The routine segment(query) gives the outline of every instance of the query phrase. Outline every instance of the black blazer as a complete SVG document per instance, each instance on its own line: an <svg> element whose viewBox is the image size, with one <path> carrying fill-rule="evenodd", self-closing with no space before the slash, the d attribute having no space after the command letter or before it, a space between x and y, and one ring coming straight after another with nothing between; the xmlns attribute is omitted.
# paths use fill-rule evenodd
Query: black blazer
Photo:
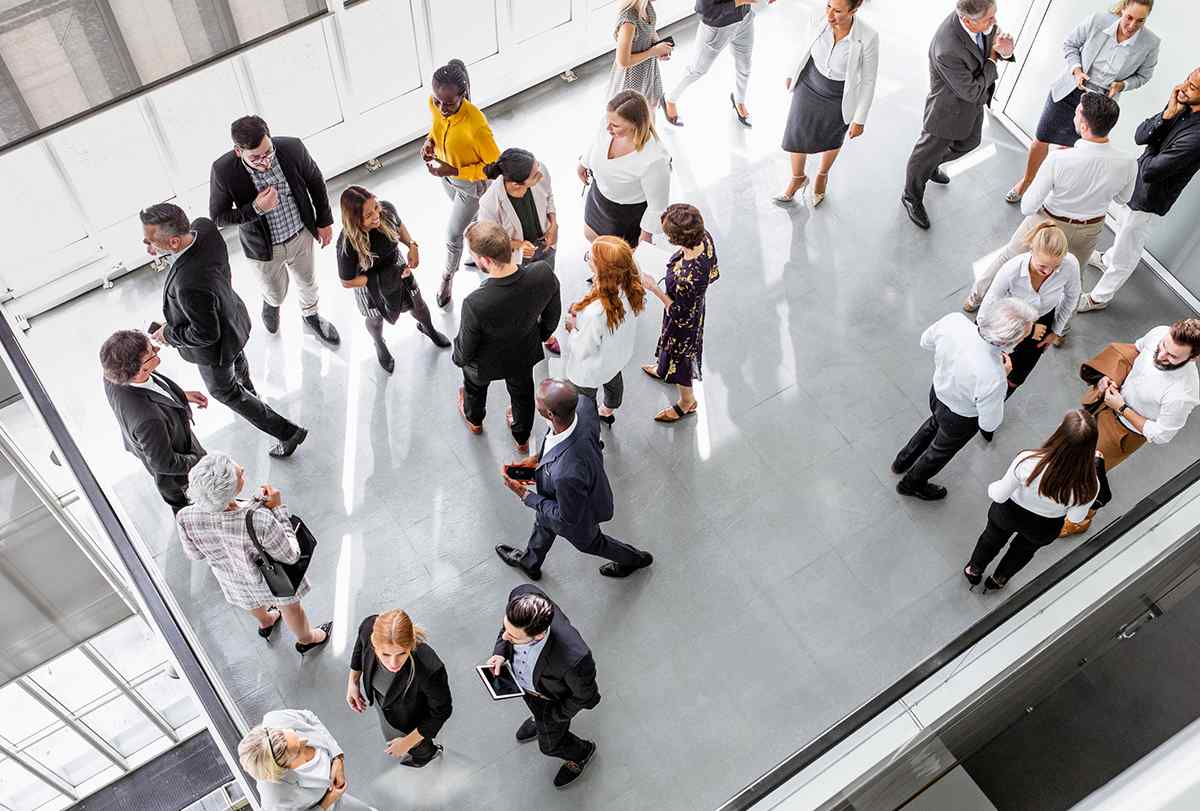
<svg viewBox="0 0 1200 811"><path fill-rule="evenodd" d="M998 76L998 66L988 58L999 30L996 26L985 38L986 54L980 50L973 38L963 27L957 12L951 12L935 33L929 49L930 91L926 101L923 130L931 135L954 140L965 139L972 134L984 106L991 102Z"/></svg>
<svg viewBox="0 0 1200 811"><path fill-rule="evenodd" d="M1162 216L1166 215L1200 167L1200 115L1185 107L1174 119L1164 120L1161 113L1145 120L1135 132L1135 143L1147 146L1139 160L1139 172L1130 204L1132 209L1156 214Z"/></svg>
<svg viewBox="0 0 1200 811"><path fill-rule="evenodd" d="M227 248L223 238L213 222L205 218L198 218L191 225L196 238L187 250L177 258L167 273L163 290L164 333L167 343L176 348L185 360L199 365L219 366L231 363L242 350L248 340L251 324L245 304L232 287L232 276Z"/></svg>
<svg viewBox="0 0 1200 811"><path fill-rule="evenodd" d="M590 649L559 607L554 603L554 614L544 647L534 669L533 680L536 691L551 702L550 717L559 722L567 722L582 710L594 708L601 698L595 679L596 675L595 663ZM503 626L493 651L511 662L513 654L513 645L503 639ZM534 593L546 596L544 591L532 584L524 584L513 589L508 598L509 602L523 594Z"/></svg>
<svg viewBox="0 0 1200 811"><path fill-rule="evenodd" d="M128 385L116 385L105 379L105 393L121 430L125 448L141 460L148 472L155 476L160 492L170 504L173 499L186 501L181 483L165 477L184 477L206 452L192 430L192 413L183 391L176 383L155 371L151 377L171 390L172 398L157 390Z"/></svg>
<svg viewBox="0 0 1200 811"><path fill-rule="evenodd" d="M594 400L581 393L576 411L577 424L571 435L548 452L542 454L535 472L536 492L528 492L522 500L537 513L537 520L557 534L576 542L585 543L594 539L599 531L599 524L612 519L614 512L613 494L605 472L600 444L598 412Z"/></svg>
<svg viewBox="0 0 1200 811"><path fill-rule="evenodd" d="M544 358L542 343L554 333L561 314L558 280L547 262L537 261L520 266L515 273L500 279L488 278L464 300L461 313L459 333L454 342L452 361L480 381L499 380L524 374Z"/></svg>
<svg viewBox="0 0 1200 811"><path fill-rule="evenodd" d="M419 730L423 738L434 739L452 713L452 698L444 665L433 649L427 644L421 643L413 650L409 661L414 669L411 686L408 682L407 667L398 672L382 703L383 714L390 725L402 731ZM380 665L370 640L377 615L371 615L361 622L351 661L351 669L362 673L361 685L368 704L374 705L374 692L369 685Z"/></svg>
<svg viewBox="0 0 1200 811"><path fill-rule="evenodd" d="M220 226L238 225L241 243L246 257L266 262L272 258L272 238L266 216L256 212L252 205L259 192L240 157L232 150L219 157L212 165L210 181L209 217ZM281 136L272 136L276 159L283 171L305 227L315 238L317 227L332 226L333 218L324 179L319 168L300 139Z"/></svg>

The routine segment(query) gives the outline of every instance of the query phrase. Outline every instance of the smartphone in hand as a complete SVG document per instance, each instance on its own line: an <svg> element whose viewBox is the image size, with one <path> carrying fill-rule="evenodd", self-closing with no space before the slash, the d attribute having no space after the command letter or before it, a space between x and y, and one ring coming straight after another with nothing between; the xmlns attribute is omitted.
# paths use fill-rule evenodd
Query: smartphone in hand
<svg viewBox="0 0 1200 811"><path fill-rule="evenodd" d="M516 481L533 481L535 478L535 468L511 464L505 466L505 475Z"/></svg>
<svg viewBox="0 0 1200 811"><path fill-rule="evenodd" d="M149 325L147 329L147 334L153 334L157 332L163 326L160 322L156 321L152 321Z"/></svg>

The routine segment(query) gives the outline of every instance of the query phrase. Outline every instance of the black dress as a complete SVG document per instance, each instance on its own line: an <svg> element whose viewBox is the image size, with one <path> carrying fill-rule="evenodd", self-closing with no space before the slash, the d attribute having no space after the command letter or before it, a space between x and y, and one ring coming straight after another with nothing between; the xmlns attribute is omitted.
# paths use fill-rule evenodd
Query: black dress
<svg viewBox="0 0 1200 811"><path fill-rule="evenodd" d="M370 248L375 257L371 266L365 271L359 266L359 254L343 233L338 237L337 252L339 278L349 282L364 274L369 278L366 286L353 288L360 313L366 318L382 318L394 324L399 315L412 309L421 295L415 279L410 273L406 278L403 274L407 266L406 258L401 255L399 243L388 238L380 227L369 231ZM395 230L399 230L401 221L395 208L390 202L382 201L381 215Z"/></svg>

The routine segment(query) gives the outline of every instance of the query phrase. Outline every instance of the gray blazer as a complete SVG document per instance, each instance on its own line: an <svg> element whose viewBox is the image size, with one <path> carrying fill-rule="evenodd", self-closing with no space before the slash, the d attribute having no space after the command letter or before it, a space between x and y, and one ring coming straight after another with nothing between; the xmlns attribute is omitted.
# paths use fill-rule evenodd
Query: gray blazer
<svg viewBox="0 0 1200 811"><path fill-rule="evenodd" d="M1068 34L1063 44L1065 72L1057 78L1051 88L1051 98L1057 102L1069 95L1077 86L1072 71L1079 66L1088 74L1097 56L1106 43L1115 36L1114 29L1119 17L1106 11L1091 15ZM1161 39L1147 28L1143 28L1132 42L1119 80L1126 83L1125 90L1135 90L1149 82L1156 68Z"/></svg>
<svg viewBox="0 0 1200 811"><path fill-rule="evenodd" d="M330 787L327 781L322 787L303 780L293 770L287 770L279 782L257 781L263 811L299 811L313 808L319 804ZM329 731L315 714L308 710L282 709L265 713L261 723L268 728L289 729L308 740L309 745L328 754L331 760L344 753ZM346 794L333 808L360 808L364 806Z"/></svg>
<svg viewBox="0 0 1200 811"><path fill-rule="evenodd" d="M926 103L923 130L931 135L951 140L964 140L975 131L984 106L990 103L998 76L997 64L986 57L962 25L957 12L952 12L939 27L932 40L929 51L930 90ZM986 50L990 53L999 29L994 26L992 32L985 37Z"/></svg>

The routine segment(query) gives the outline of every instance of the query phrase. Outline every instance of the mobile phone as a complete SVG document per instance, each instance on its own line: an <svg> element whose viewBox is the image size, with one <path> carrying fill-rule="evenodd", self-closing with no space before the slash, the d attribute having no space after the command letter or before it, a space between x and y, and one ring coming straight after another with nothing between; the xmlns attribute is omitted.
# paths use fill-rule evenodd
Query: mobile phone
<svg viewBox="0 0 1200 811"><path fill-rule="evenodd" d="M147 329L147 333L152 334L158 331L163 326L160 322L156 321L151 321Z"/></svg>
<svg viewBox="0 0 1200 811"><path fill-rule="evenodd" d="M673 36L667 36L658 42L664 42L669 43L673 48L676 44Z"/></svg>
<svg viewBox="0 0 1200 811"><path fill-rule="evenodd" d="M430 167L436 170L440 170L445 164L437 158L432 158L429 162Z"/></svg>
<svg viewBox="0 0 1200 811"><path fill-rule="evenodd" d="M535 478L535 468L511 464L505 466L505 474L510 478L516 481L533 481Z"/></svg>

